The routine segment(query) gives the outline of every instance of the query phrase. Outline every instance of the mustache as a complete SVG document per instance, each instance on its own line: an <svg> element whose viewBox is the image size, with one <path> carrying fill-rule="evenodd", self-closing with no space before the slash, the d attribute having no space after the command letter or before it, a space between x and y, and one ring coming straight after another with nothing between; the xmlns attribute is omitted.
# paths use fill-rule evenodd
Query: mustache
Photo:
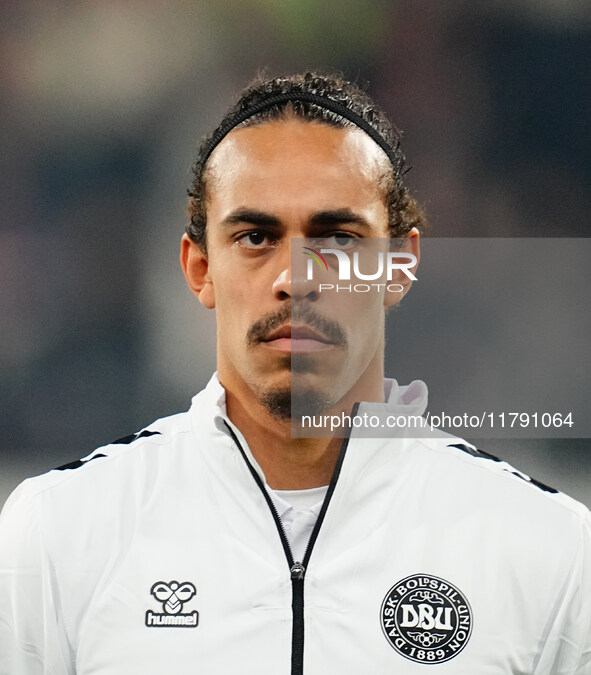
<svg viewBox="0 0 591 675"><path fill-rule="evenodd" d="M288 301L278 311L267 314L253 324L247 332L247 344L251 347L264 340L273 332L289 322L306 325L318 331L324 337L337 346L345 346L347 342L345 332L338 322L326 318L316 312L306 303L297 303L292 308L292 302Z"/></svg>

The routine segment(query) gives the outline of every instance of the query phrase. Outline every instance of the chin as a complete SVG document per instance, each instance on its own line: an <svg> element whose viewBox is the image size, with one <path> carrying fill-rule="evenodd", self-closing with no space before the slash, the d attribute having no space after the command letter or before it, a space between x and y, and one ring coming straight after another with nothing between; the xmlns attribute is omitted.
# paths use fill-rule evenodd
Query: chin
<svg viewBox="0 0 591 675"><path fill-rule="evenodd" d="M260 402L264 405L271 414L278 419L285 420L299 419L304 415L316 415L320 414L329 408L331 403L326 396L316 390L309 388L303 388L293 392L291 387L288 389L274 389L263 393L259 398Z"/></svg>

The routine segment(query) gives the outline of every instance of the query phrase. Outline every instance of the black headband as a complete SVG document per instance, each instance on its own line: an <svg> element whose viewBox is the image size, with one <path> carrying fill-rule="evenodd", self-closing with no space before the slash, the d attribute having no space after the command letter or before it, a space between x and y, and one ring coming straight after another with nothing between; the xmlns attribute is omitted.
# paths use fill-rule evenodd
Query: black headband
<svg viewBox="0 0 591 675"><path fill-rule="evenodd" d="M203 167L212 152L228 133L244 121L266 109L285 102L298 101L312 103L322 108L337 114L353 123L368 135L383 149L398 174L401 170L404 163L404 158L398 148L398 143L394 149L391 144L386 141L383 136L358 114L344 104L327 97L307 92L290 92L286 93L279 93L236 113L225 121L213 135L201 154L200 162Z"/></svg>

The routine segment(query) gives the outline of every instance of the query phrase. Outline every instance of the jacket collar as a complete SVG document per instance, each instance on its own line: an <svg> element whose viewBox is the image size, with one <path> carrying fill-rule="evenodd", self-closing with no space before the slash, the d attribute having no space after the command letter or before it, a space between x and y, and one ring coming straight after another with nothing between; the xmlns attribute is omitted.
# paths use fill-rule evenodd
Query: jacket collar
<svg viewBox="0 0 591 675"><path fill-rule="evenodd" d="M396 415L419 416L423 415L427 407L428 399L428 392L426 384L420 380L414 380L408 385L399 385L396 379L385 378L384 385L385 403L371 402L361 402L359 411L385 415ZM228 431L227 424L231 424L227 415L225 390L219 381L217 373L214 373L205 389L193 398L192 413L198 415L200 424L204 424L208 427L213 423L217 429L227 435Z"/></svg>

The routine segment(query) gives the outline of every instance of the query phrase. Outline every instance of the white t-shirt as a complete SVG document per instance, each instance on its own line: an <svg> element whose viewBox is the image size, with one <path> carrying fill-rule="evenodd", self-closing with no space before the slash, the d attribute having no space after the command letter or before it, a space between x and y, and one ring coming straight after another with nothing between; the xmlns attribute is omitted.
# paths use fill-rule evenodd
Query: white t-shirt
<svg viewBox="0 0 591 675"><path fill-rule="evenodd" d="M268 490L271 496L283 525L284 530L291 547L294 559L299 562L303 560L307 545L329 486L323 486L309 489L297 490Z"/></svg>

